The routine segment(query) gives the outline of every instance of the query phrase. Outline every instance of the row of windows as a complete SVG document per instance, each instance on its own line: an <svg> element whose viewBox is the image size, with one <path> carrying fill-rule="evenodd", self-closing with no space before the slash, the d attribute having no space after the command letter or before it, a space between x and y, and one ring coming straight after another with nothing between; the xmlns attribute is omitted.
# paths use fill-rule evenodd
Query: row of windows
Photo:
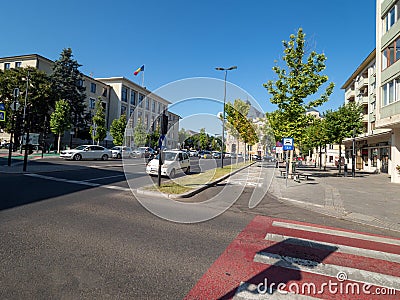
<svg viewBox="0 0 400 300"><path fill-rule="evenodd" d="M97 99L91 98L89 100L89 108L91 109L95 109L96 100ZM106 108L106 103L102 102L102 105L105 110Z"/></svg>
<svg viewBox="0 0 400 300"><path fill-rule="evenodd" d="M382 32L383 34L387 32L398 20L400 17L400 1L397 1L395 5L393 5L386 15L383 17L382 22Z"/></svg>
<svg viewBox="0 0 400 300"><path fill-rule="evenodd" d="M400 37L398 37L398 38L391 42L382 52L382 70L384 70L388 67L393 64L398 60L400 59Z"/></svg>
<svg viewBox="0 0 400 300"><path fill-rule="evenodd" d="M382 106L385 106L400 100L400 77L393 80L382 85Z"/></svg>
<svg viewBox="0 0 400 300"><path fill-rule="evenodd" d="M4 63L4 70L9 70L11 67L11 63ZM21 62L15 62L14 65L15 68L20 68L22 64Z"/></svg>
<svg viewBox="0 0 400 300"><path fill-rule="evenodd" d="M135 106L137 105L142 108L143 108L143 103L145 103L145 109L150 111L150 102L151 104L151 111L155 113L156 112L161 113L165 108L165 106L161 104L161 103L149 98L146 98L144 94L139 93L139 98L138 96L137 98L138 93L131 89L130 94L130 104ZM127 103L128 101L128 88L123 86L121 92L121 101Z"/></svg>

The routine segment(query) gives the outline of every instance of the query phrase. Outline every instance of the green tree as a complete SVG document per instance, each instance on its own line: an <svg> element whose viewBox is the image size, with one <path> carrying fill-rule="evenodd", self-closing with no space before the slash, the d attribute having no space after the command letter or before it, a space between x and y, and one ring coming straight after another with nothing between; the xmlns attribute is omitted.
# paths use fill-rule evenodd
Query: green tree
<svg viewBox="0 0 400 300"><path fill-rule="evenodd" d="M125 131L127 123L126 119L126 115L122 114L119 119L114 119L110 127L110 133L113 138L113 144L117 146L123 146Z"/></svg>
<svg viewBox="0 0 400 300"><path fill-rule="evenodd" d="M95 114L92 119L92 124L93 124L90 128L90 133L93 138L97 143L98 144L105 139L107 134L105 117L104 108L102 104L102 101L99 99L100 100L96 101L95 108Z"/></svg>
<svg viewBox="0 0 400 300"><path fill-rule="evenodd" d="M326 114L326 118L327 138L330 143L335 143L339 144L339 161L341 161L341 146L344 139L352 137L353 133L358 134L362 133L363 129L362 118L362 106L354 103L355 102L350 102L339 107L336 111L328 110ZM341 172L341 164L339 163L339 175Z"/></svg>
<svg viewBox="0 0 400 300"><path fill-rule="evenodd" d="M85 108L85 88L83 85L83 75L79 70L80 64L75 60L74 60L71 48L67 48L62 51L59 59L55 61L53 68L53 72L51 76L52 88L56 95L56 99L65 99L70 104L71 114L71 121L77 129L85 129L87 119L84 114Z"/></svg>
<svg viewBox="0 0 400 300"><path fill-rule="evenodd" d="M147 139L146 144L150 147L154 149L157 149L158 147L158 143L160 136L160 130L158 125L155 130L151 133L147 135Z"/></svg>
<svg viewBox="0 0 400 300"><path fill-rule="evenodd" d="M205 128L201 128L200 130L199 137L199 144L201 149L208 149L209 145L209 140L208 136L205 131Z"/></svg>
<svg viewBox="0 0 400 300"><path fill-rule="evenodd" d="M54 108L55 102L52 93L49 77L43 72L31 67L25 68L16 68L0 71L0 99L5 104L7 119L4 124L0 124L7 132L11 132L11 116L15 115L16 119L15 126L15 140L17 141L23 130L23 110L26 98L27 109L26 112L26 117L33 116L35 117L30 119L30 132L43 132L44 127L48 126L50 113ZM13 93L14 88L19 88L20 92L19 98L17 99L21 105L19 110L13 113L11 109L11 104L14 100ZM29 93L26 95L26 90ZM28 72L29 74L29 81L28 78Z"/></svg>
<svg viewBox="0 0 400 300"><path fill-rule="evenodd" d="M70 114L70 108L69 103L65 100L60 100L56 102L54 111L51 115L50 120L50 126L51 132L58 136L58 148L57 146L58 154L60 151L60 147L61 137L63 133L71 127Z"/></svg>
<svg viewBox="0 0 400 300"><path fill-rule="evenodd" d="M239 142L241 137L240 130L239 126L243 116L247 117L248 114L250 109L250 104L240 99L235 99L233 104L229 103L225 104L225 109L227 122L225 123L227 130L236 140L236 145L239 145Z"/></svg>
<svg viewBox="0 0 400 300"><path fill-rule="evenodd" d="M138 119L136 126L134 128L134 133L133 131L134 138L134 142L136 146L144 146L146 142L147 138L147 133L141 120L142 119Z"/></svg>
<svg viewBox="0 0 400 300"><path fill-rule="evenodd" d="M310 117L306 115L307 109L318 107L328 100L333 91L334 83L329 83L323 92L319 94L320 88L329 81L327 76L320 73L326 69L325 62L327 58L324 54L319 54L312 50L306 58L306 52L305 35L300 27L296 35L290 35L289 41L283 41L284 51L283 61L287 65L284 67L274 66L273 70L277 75L277 80L269 80L264 86L272 96L270 102L278 106L277 110L266 115L274 131L275 139L280 140L284 137L293 137L297 146L303 141L305 131L310 121ZM311 96L317 97L307 102L305 102Z"/></svg>

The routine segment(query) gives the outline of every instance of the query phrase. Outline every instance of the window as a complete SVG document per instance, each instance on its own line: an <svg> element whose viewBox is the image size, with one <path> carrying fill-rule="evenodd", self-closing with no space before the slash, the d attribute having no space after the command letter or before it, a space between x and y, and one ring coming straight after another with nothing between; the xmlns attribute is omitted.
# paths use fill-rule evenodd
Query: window
<svg viewBox="0 0 400 300"><path fill-rule="evenodd" d="M383 34L390 30L400 17L399 14L399 0L388 12L384 17L382 20L382 28Z"/></svg>
<svg viewBox="0 0 400 300"><path fill-rule="evenodd" d="M91 83L91 91L92 93L96 93L96 84L95 83Z"/></svg>
<svg viewBox="0 0 400 300"><path fill-rule="evenodd" d="M10 63L5 63L4 66L4 70L9 70L10 68Z"/></svg>
<svg viewBox="0 0 400 300"><path fill-rule="evenodd" d="M388 93L388 102L389 104L394 102L394 82L392 81L388 83L389 90Z"/></svg>
<svg viewBox="0 0 400 300"><path fill-rule="evenodd" d="M90 109L95 109L95 106L96 100L92 98L90 98L90 104L89 102Z"/></svg>
<svg viewBox="0 0 400 300"><path fill-rule="evenodd" d="M142 116L142 112L139 111L138 114L138 122L143 122Z"/></svg>
<svg viewBox="0 0 400 300"><path fill-rule="evenodd" d="M156 108L156 104L155 100L152 100L152 112L155 112Z"/></svg>
<svg viewBox="0 0 400 300"><path fill-rule="evenodd" d="M382 86L382 106L386 106L388 103L387 101L388 97L388 88L386 84Z"/></svg>
<svg viewBox="0 0 400 300"><path fill-rule="evenodd" d="M121 101L126 102L128 101L127 96L128 98L128 91L127 87L122 86L124 87L122 87L121 97Z"/></svg>
<svg viewBox="0 0 400 300"><path fill-rule="evenodd" d="M130 108L130 114L129 114L132 119L133 119L134 113L134 108Z"/></svg>
<svg viewBox="0 0 400 300"><path fill-rule="evenodd" d="M103 88L102 96L107 97L107 88Z"/></svg>
<svg viewBox="0 0 400 300"><path fill-rule="evenodd" d="M384 70L388 67L392 65L397 61L400 59L400 37L398 37L387 46L382 52L382 70Z"/></svg>
<svg viewBox="0 0 400 300"><path fill-rule="evenodd" d="M139 106L142 107L143 107L143 103L144 95L143 94L139 94Z"/></svg>
<svg viewBox="0 0 400 300"><path fill-rule="evenodd" d="M122 105L121 108L121 115L125 115L124 114L126 115L127 107Z"/></svg>
<svg viewBox="0 0 400 300"><path fill-rule="evenodd" d="M131 90L130 103L131 105L135 105L136 107L137 99L137 93L133 90Z"/></svg>
<svg viewBox="0 0 400 300"><path fill-rule="evenodd" d="M15 62L15 68L20 68L21 66L21 62Z"/></svg>
<svg viewBox="0 0 400 300"><path fill-rule="evenodd" d="M162 113L161 112L161 103L158 103L158 114Z"/></svg>
<svg viewBox="0 0 400 300"><path fill-rule="evenodd" d="M77 86L82 87L83 87L83 80L81 79L79 79L77 83Z"/></svg>
<svg viewBox="0 0 400 300"><path fill-rule="evenodd" d="M144 124L146 129L150 128L149 127L149 121L148 114L145 114L145 118L144 123L146 124Z"/></svg>
<svg viewBox="0 0 400 300"><path fill-rule="evenodd" d="M383 85L382 86L382 107L400 100L400 77L397 78L388 82Z"/></svg>
<svg viewBox="0 0 400 300"><path fill-rule="evenodd" d="M149 98L146 97L146 110L150 110L150 102Z"/></svg>

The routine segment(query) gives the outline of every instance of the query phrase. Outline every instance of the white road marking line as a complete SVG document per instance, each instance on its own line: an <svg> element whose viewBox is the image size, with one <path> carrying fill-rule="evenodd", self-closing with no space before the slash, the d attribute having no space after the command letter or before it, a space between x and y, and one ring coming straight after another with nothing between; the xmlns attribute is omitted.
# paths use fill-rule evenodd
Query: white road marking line
<svg viewBox="0 0 400 300"><path fill-rule="evenodd" d="M340 272L345 272L347 275L349 280L378 286L400 290L400 279L399 277L368 271L358 269L344 266L340 266L332 264L326 264L315 261L294 257L287 256L266 252L260 252L255 255L254 260L256 262L263 263L289 269L296 270L300 272L305 272L327 276L336 278L336 275Z"/></svg>
<svg viewBox="0 0 400 300"><path fill-rule="evenodd" d="M23 175L33 177L49 180L61 182L76 184L94 187L99 187L109 189L125 191L131 191L131 189L129 188L111 185L103 185L95 183L84 181L70 180L62 178L59 178L48 176L37 174L33 174L29 173Z"/></svg>
<svg viewBox="0 0 400 300"><path fill-rule="evenodd" d="M125 176L124 174L121 174L117 175L109 176L96 178L85 180L82 181L86 182L100 180L105 179L118 177Z"/></svg>
<svg viewBox="0 0 400 300"><path fill-rule="evenodd" d="M55 181L69 183L78 184L83 185L96 187L101 185L99 184L93 183L81 181L71 180L66 179L62 178L59 178L48 176L38 174L34 174L28 173L30 174L23 174L26 176L34 177L43 179Z"/></svg>
<svg viewBox="0 0 400 300"><path fill-rule="evenodd" d="M293 236L289 236L283 235L278 234L268 233L264 239L275 242L282 242L290 244L295 245L314 248L318 249L327 250L332 249L333 246L337 248L336 252L366 257L375 259L386 260L386 261L400 263L400 255L396 254L367 249L360 248L343 245L330 243L326 242L322 242L315 240L298 238Z"/></svg>
<svg viewBox="0 0 400 300"><path fill-rule="evenodd" d="M297 224L274 221L272 225L278 227L301 230L318 233L323 233L337 236L346 237L365 240L368 241L372 241L376 242L396 245L400 246L400 240L393 239L389 238L381 237L357 233L347 232L339 230L334 230L326 228L317 227Z"/></svg>
<svg viewBox="0 0 400 300"><path fill-rule="evenodd" d="M315 298L307 295L288 293L287 294L281 293L276 290L270 290L272 289L267 290L265 294L258 293L257 286L256 284L252 284L245 282L241 282L233 298L233 300L260 300L275 299L279 300L282 299L318 299L320 298ZM266 288L263 286L259 289L262 291Z"/></svg>

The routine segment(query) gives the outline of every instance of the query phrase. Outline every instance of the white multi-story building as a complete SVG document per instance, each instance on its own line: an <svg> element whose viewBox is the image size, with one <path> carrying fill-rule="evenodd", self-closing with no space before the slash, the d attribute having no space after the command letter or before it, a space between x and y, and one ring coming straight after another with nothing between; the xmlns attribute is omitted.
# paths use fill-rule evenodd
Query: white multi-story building
<svg viewBox="0 0 400 300"><path fill-rule="evenodd" d="M150 133L154 131L159 124L159 116L165 111L169 118L169 128L167 138L168 147L176 147L178 142L179 120L179 116L167 111L170 102L155 94L145 88L140 86L126 78L122 77L100 78L93 78L83 74L84 78L82 84L86 89L85 94L86 113L94 115L95 104L98 99L102 101L105 112L107 129L109 129L111 124L114 119L118 119L121 115L125 114L131 128L134 127L139 120L143 123L145 130ZM0 58L0 69L4 70L13 68L28 67L26 66L34 67L48 74L52 73L54 62L42 56L35 54L27 55L7 57ZM70 132L66 132L64 136L64 141L71 141ZM81 142L75 139L75 143Z"/></svg>
<svg viewBox="0 0 400 300"><path fill-rule="evenodd" d="M376 172L389 173L391 129L376 128L377 96L377 82L376 53L374 49L368 56L357 68L351 76L347 80L342 87L345 91L345 103L354 102L362 106L363 110L362 113L363 133L354 138L355 146L355 165L356 169L371 172ZM350 167L352 165L353 149L353 139L347 139L343 142L346 148L346 157Z"/></svg>

